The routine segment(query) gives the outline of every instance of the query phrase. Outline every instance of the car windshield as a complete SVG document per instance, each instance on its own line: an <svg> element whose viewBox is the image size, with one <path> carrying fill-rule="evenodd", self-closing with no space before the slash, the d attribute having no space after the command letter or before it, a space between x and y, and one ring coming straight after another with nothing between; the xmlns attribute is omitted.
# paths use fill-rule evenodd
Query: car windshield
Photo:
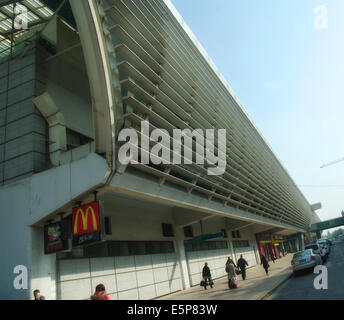
<svg viewBox="0 0 344 320"><path fill-rule="evenodd" d="M310 245L305 247L307 248L306 249L318 250L319 249L317 245Z"/></svg>
<svg viewBox="0 0 344 320"><path fill-rule="evenodd" d="M313 252L312 251L311 249L307 250L306 250L298 252L294 254L294 258L298 258L309 255Z"/></svg>

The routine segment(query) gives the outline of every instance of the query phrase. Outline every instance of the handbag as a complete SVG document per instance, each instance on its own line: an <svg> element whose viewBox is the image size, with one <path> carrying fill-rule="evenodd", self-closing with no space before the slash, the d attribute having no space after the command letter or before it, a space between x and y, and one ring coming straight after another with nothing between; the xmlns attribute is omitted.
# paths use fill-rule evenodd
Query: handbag
<svg viewBox="0 0 344 320"><path fill-rule="evenodd" d="M206 285L206 281L202 280L201 279L200 286L205 287Z"/></svg>
<svg viewBox="0 0 344 320"><path fill-rule="evenodd" d="M240 269L237 268L235 271L236 275L241 275L241 273L242 273Z"/></svg>
<svg viewBox="0 0 344 320"><path fill-rule="evenodd" d="M238 283L237 278L233 278L229 280L229 289L236 289L238 287Z"/></svg>
<svg viewBox="0 0 344 320"><path fill-rule="evenodd" d="M238 280L235 276L233 279L232 277L232 282L237 289L238 286Z"/></svg>

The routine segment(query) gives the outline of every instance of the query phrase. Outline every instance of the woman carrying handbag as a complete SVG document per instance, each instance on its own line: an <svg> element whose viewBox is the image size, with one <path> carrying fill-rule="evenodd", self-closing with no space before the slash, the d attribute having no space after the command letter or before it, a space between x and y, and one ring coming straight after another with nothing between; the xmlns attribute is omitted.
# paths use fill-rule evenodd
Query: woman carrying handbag
<svg viewBox="0 0 344 320"><path fill-rule="evenodd" d="M227 261L226 266L226 271L228 274L228 285L229 289L232 289L237 288L238 284L238 279L237 281L236 273L234 265L230 262Z"/></svg>

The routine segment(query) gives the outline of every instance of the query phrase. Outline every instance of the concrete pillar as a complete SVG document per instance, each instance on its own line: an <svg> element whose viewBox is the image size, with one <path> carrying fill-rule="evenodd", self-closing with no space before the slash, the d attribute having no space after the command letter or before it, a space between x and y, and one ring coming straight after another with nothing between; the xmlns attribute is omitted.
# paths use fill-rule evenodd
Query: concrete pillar
<svg viewBox="0 0 344 320"><path fill-rule="evenodd" d="M56 254L44 255L44 232L43 228L31 228L31 253L30 282L30 299L33 299L32 291L36 289L39 289L42 295L45 296L46 300L57 300L57 291L56 284L57 286L56 269Z"/></svg>
<svg viewBox="0 0 344 320"><path fill-rule="evenodd" d="M260 242L260 238L259 234L256 234L255 236L256 238L257 248L258 246L259 258L263 257L261 256L264 255L263 247L262 247Z"/></svg>
<svg viewBox="0 0 344 320"><path fill-rule="evenodd" d="M183 288L184 290L190 288L190 280L187 262L185 249L184 242L184 237L183 228L176 228L176 244L177 254L179 259L179 263Z"/></svg>
<svg viewBox="0 0 344 320"><path fill-rule="evenodd" d="M275 245L273 243L272 246L273 253L275 256L275 258L279 258L278 250L277 249Z"/></svg>
<svg viewBox="0 0 344 320"><path fill-rule="evenodd" d="M299 250L304 250L305 245L304 234L300 234L300 241L301 249Z"/></svg>
<svg viewBox="0 0 344 320"><path fill-rule="evenodd" d="M237 262L236 259L234 250L233 243L232 241L228 240L229 245L230 247L231 253L231 257L234 262L235 260L235 264Z"/></svg>

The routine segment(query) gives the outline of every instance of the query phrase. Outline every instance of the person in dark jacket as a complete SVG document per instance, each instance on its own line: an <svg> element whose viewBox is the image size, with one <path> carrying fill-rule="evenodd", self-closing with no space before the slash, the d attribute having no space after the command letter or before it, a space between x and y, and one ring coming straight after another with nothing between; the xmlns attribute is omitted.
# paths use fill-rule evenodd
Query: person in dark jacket
<svg viewBox="0 0 344 320"><path fill-rule="evenodd" d="M232 257L228 257L226 264L227 266L227 264L231 264L234 265L235 269L237 267L235 263L231 258Z"/></svg>
<svg viewBox="0 0 344 320"><path fill-rule="evenodd" d="M263 254L261 258L261 263L263 266L265 270L266 274L267 275L268 275L268 271L269 265L267 260L265 256Z"/></svg>
<svg viewBox="0 0 344 320"><path fill-rule="evenodd" d="M270 253L271 259L273 262L274 264L276 259L277 261L277 259L274 253L272 252Z"/></svg>
<svg viewBox="0 0 344 320"><path fill-rule="evenodd" d="M212 283L210 268L209 268L207 263L206 262L204 268L203 266L202 275L203 279L205 283L205 287L204 285L205 290L207 290L207 285L209 282L209 284L212 289L213 285L213 281Z"/></svg>
<svg viewBox="0 0 344 320"><path fill-rule="evenodd" d="M248 266L248 265L247 261L243 258L243 255L240 255L240 257L237 263L238 267L239 268L240 268L243 280L247 279L246 278L246 266Z"/></svg>

